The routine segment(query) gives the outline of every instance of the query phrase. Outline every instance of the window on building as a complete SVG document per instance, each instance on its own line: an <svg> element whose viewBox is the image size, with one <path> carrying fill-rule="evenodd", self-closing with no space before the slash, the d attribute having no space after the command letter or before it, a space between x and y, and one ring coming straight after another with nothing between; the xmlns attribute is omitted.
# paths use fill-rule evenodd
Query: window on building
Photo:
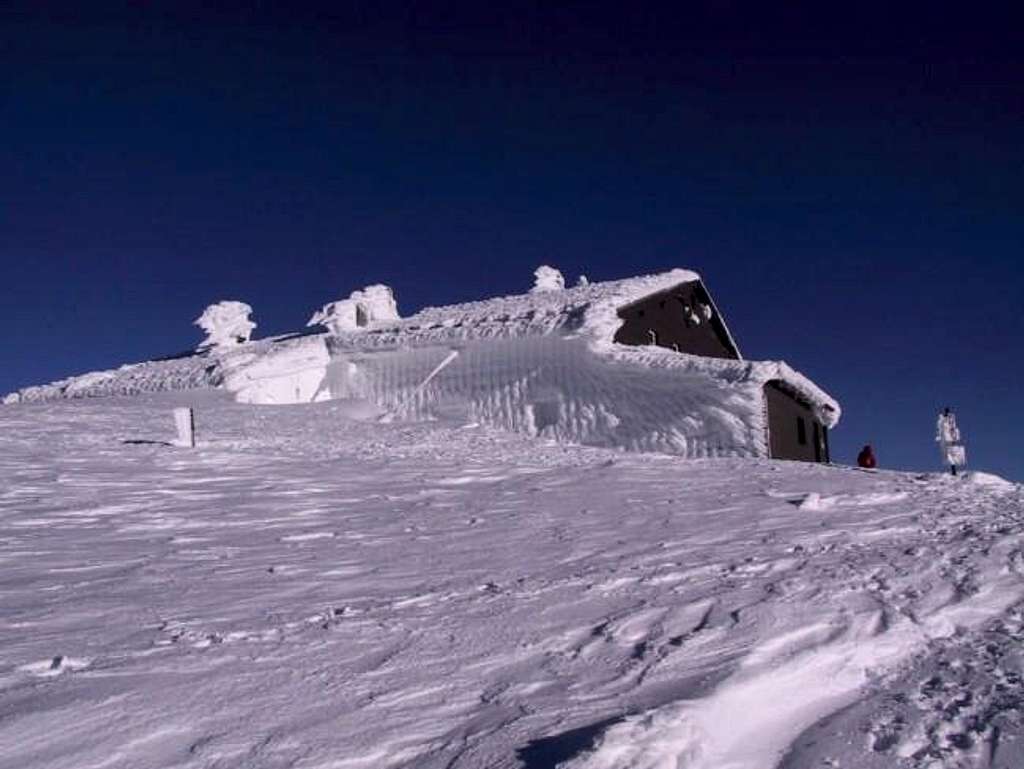
<svg viewBox="0 0 1024 769"><path fill-rule="evenodd" d="M807 445L807 437L806 424L804 418L801 416L797 416L797 437L799 445Z"/></svg>
<svg viewBox="0 0 1024 769"><path fill-rule="evenodd" d="M682 298L678 298L681 306L681 310L686 327L690 327L701 324L701 320L694 311L693 307Z"/></svg>

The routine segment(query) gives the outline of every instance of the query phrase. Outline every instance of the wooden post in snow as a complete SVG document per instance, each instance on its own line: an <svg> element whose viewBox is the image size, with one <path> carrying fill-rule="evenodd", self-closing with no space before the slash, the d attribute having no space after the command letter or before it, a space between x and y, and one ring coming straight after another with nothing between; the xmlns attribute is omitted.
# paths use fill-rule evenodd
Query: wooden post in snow
<svg viewBox="0 0 1024 769"><path fill-rule="evenodd" d="M174 418L178 436L175 442L179 447L195 448L195 432L194 413L192 408L186 407L174 408Z"/></svg>

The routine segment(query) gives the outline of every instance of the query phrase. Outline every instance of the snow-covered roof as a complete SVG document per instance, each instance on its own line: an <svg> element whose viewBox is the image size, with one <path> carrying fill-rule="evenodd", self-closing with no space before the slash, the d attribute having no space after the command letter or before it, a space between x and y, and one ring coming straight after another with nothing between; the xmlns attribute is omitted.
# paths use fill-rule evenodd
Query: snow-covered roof
<svg viewBox="0 0 1024 769"><path fill-rule="evenodd" d="M560 290L546 290L438 307L428 307L409 317L339 334L331 338L331 346L337 349L376 349L439 343L454 343L460 340L533 336L558 333L584 335L598 345L611 344L623 320L618 315L620 309L647 297L701 279L698 273L683 269L674 269L663 273L610 281L590 283Z"/></svg>
<svg viewBox="0 0 1024 769"><path fill-rule="evenodd" d="M781 362L707 358L658 347L616 344L613 339L624 321L618 312L634 303L685 284L702 281L698 273L680 268L657 274L553 289L439 307L428 307L407 318L379 320L359 329L341 329L332 334L320 333L282 336L249 342L217 355L199 355L134 365L108 372L100 372L22 390L7 397L5 402L133 393L220 385L232 371L261 362L274 369L284 358L305 360L310 350L344 354L449 345L455 347L466 341L556 335L580 339L603 356L640 369L672 369L686 375L699 374L713 380L760 387L767 381L781 381L795 394L808 401L824 425L832 427L839 418L839 404L807 378ZM733 348L737 349L720 314L718 319Z"/></svg>

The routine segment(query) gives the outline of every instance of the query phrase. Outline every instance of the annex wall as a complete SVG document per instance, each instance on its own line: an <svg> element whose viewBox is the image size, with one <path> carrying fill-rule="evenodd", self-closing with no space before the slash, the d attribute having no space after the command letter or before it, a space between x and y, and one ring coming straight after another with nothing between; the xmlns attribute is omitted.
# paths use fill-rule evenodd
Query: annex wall
<svg viewBox="0 0 1024 769"><path fill-rule="evenodd" d="M813 462L828 462L827 429L819 423L810 407L796 398L777 383L772 381L765 384L764 389L765 402L768 415L769 452L772 458L795 460Z"/></svg>

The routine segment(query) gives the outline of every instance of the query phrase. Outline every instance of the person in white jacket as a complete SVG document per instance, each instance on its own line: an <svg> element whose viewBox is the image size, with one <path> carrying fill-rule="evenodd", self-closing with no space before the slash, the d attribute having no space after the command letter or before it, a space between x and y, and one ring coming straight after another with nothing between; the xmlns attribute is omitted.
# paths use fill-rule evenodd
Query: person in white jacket
<svg viewBox="0 0 1024 769"><path fill-rule="evenodd" d="M956 475L959 469L966 465L966 451L961 438L961 434L954 415L950 408L946 407L938 416L936 440L939 444L940 450L944 464L949 466L952 474Z"/></svg>

